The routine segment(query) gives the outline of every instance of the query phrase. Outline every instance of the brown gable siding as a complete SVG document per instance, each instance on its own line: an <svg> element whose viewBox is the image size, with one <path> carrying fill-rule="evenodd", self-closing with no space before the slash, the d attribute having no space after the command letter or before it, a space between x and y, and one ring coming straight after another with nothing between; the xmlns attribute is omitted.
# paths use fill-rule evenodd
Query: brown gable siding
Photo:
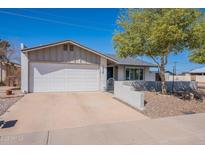
<svg viewBox="0 0 205 154"><path fill-rule="evenodd" d="M63 49L63 45L57 45L59 46L50 47L43 49L35 51L32 51L28 53L29 55L29 61L33 61L48 62L63 62L70 63L89 64L99 64L100 62L100 56L97 55L89 52L76 46L74 46L74 51L69 51L69 50L69 46L67 51L65 51Z"/></svg>

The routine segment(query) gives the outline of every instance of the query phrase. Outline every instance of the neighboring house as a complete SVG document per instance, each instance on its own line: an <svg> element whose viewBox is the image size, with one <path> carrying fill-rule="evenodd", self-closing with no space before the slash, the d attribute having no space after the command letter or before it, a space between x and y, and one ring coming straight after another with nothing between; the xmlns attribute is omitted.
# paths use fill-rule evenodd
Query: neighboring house
<svg viewBox="0 0 205 154"><path fill-rule="evenodd" d="M205 83L205 67L201 67L203 68L194 69L189 72L190 76L191 76L191 80L198 81L196 82L201 82Z"/></svg>
<svg viewBox="0 0 205 154"><path fill-rule="evenodd" d="M20 74L21 70L20 72L21 67L20 64L19 64L12 62L2 62L0 66L0 83L6 85L10 86L9 85L13 86L21 84L20 83Z"/></svg>
<svg viewBox="0 0 205 154"><path fill-rule="evenodd" d="M174 81L172 80L177 81L191 81L191 77L190 74L189 74L185 72L178 74L173 74L172 72L168 72L166 73L165 74L165 80L168 81Z"/></svg>
<svg viewBox="0 0 205 154"><path fill-rule="evenodd" d="M138 80L155 81L155 74L151 73L149 70L150 67L156 67L155 65L139 60L130 57L126 58L118 58L113 55L107 55L96 51L80 44L70 40L63 41L39 46L31 48L27 48L22 44L21 60L22 68L22 74L21 89L25 92L47 92L70 91L96 91L100 90L103 91L107 90L107 79L113 78L116 80Z"/></svg>
<svg viewBox="0 0 205 154"><path fill-rule="evenodd" d="M189 74L194 75L196 75L205 76L205 67L200 68L194 69L189 72Z"/></svg>
<svg viewBox="0 0 205 154"><path fill-rule="evenodd" d="M205 83L205 67L200 68L194 69L188 72L184 72L180 74L174 75L174 76L172 74L168 74L166 75L166 79L167 81L171 81L173 80L173 76L174 78L174 80L177 81L197 81L199 83Z"/></svg>

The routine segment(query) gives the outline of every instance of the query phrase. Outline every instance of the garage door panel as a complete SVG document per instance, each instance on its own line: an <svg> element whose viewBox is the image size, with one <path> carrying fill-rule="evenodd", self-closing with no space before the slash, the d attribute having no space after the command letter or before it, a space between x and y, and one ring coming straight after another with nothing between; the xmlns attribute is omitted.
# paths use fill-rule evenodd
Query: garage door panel
<svg viewBox="0 0 205 154"><path fill-rule="evenodd" d="M32 85L35 87L32 89L35 89L35 91L43 91L47 89L45 88L49 86L49 84L46 79L35 79L33 83L36 83Z"/></svg>
<svg viewBox="0 0 205 154"><path fill-rule="evenodd" d="M80 65L68 64L46 63L30 63L29 82L29 91L32 92L42 92L73 91L94 91L99 90L99 69L98 65Z"/></svg>
<svg viewBox="0 0 205 154"><path fill-rule="evenodd" d="M61 78L56 78L54 79L50 79L50 83L49 87L51 90L52 91L64 91L65 89L65 83L64 85L65 81L65 80Z"/></svg>

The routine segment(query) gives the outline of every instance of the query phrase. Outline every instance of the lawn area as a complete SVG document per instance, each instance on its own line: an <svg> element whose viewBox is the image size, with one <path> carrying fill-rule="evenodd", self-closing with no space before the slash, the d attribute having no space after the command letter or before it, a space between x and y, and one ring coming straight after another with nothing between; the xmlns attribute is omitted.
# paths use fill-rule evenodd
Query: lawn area
<svg viewBox="0 0 205 154"><path fill-rule="evenodd" d="M202 100L202 101L194 99L188 100L184 100L172 95L162 95L158 93L154 92L145 92L145 108L143 111L139 111L142 113L151 118L156 118L172 116L190 114L192 114L205 112L205 99Z"/></svg>

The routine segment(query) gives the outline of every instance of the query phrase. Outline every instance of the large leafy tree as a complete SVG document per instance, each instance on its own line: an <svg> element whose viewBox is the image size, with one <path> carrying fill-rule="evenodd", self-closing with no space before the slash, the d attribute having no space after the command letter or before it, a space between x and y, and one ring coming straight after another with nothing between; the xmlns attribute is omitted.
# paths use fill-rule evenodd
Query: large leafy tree
<svg viewBox="0 0 205 154"><path fill-rule="evenodd" d="M174 53L176 54L186 49L194 51L194 50L198 51L202 50L204 46L201 45L205 42L204 32L205 26L203 18L204 17L204 13L198 9L126 9L122 10L117 20L118 28L113 36L114 46L117 52L120 57L133 56L141 56L145 55L153 59L153 60L159 68L159 71L162 85L161 89L163 94L167 93L166 89L165 78L165 67L168 62L168 58L169 54Z"/></svg>
<svg viewBox="0 0 205 154"><path fill-rule="evenodd" d="M204 22L200 24L197 24L197 26L195 26L193 32L195 37L195 41L196 39L198 43L197 44L196 48L192 50L191 51L189 56L189 60L193 62L201 64L205 64L205 24Z"/></svg>
<svg viewBox="0 0 205 154"><path fill-rule="evenodd" d="M190 61L201 64L205 64L205 49L199 49L201 50L192 51L189 57Z"/></svg>

